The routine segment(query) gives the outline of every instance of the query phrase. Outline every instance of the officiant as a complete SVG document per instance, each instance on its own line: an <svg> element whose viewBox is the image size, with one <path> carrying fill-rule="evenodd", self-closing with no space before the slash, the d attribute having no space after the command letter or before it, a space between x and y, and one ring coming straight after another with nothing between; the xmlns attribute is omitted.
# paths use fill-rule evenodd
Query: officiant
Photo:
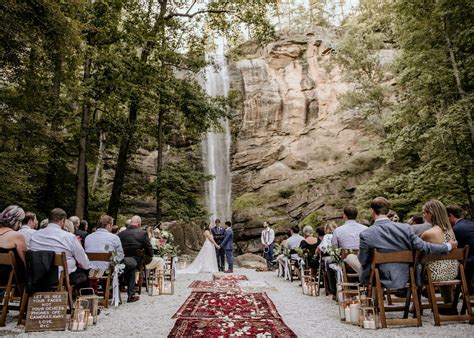
<svg viewBox="0 0 474 338"><path fill-rule="evenodd" d="M267 264L267 268L270 272L272 270L273 254L274 242L275 238L275 234L274 230L270 228L270 227L267 221L263 222L263 228L261 235L261 241L264 247L264 256L266 260Z"/></svg>

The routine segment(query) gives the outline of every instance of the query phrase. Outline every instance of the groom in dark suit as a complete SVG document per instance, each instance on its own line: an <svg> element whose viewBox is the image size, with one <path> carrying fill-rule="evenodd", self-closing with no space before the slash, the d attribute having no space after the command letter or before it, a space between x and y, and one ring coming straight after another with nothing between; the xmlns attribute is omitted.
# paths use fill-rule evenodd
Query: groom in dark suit
<svg viewBox="0 0 474 338"><path fill-rule="evenodd" d="M220 245L221 249L224 249L227 262L228 266L228 270L225 271L225 273L233 273L233 231L231 227L231 222L226 220L225 225L225 230L224 237L221 244Z"/></svg>
<svg viewBox="0 0 474 338"><path fill-rule="evenodd" d="M220 220L216 218L215 223L215 227L211 228L211 232L216 243L216 244L221 247L217 248L216 249L216 254L218 266L218 270L222 272L223 270L224 272L225 262L225 251L221 244L224 238L225 230L222 226Z"/></svg>

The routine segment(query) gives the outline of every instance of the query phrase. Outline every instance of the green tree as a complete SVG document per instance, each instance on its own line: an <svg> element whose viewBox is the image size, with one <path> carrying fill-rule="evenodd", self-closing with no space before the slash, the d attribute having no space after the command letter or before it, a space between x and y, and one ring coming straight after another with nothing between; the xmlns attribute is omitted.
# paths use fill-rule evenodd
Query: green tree
<svg viewBox="0 0 474 338"><path fill-rule="evenodd" d="M364 201L376 194L388 195L403 214L419 208L424 201L433 198L439 199L446 203L457 203L465 206L473 215L472 187L474 180L473 168L474 162L473 131L472 127L473 111L473 85L472 76L474 69L472 61L473 49L472 43L473 36L471 20L474 13L474 5L469 1L417 1L400 0L395 3L394 11L395 38L401 52L396 66L401 93L400 102L387 124L390 128L387 139L383 146L387 165L356 193L360 201Z"/></svg>

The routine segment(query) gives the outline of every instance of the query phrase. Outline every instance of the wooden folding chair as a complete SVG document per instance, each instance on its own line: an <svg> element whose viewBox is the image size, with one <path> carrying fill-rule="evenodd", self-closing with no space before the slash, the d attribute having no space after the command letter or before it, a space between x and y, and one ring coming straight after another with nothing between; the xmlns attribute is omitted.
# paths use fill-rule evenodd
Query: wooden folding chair
<svg viewBox="0 0 474 338"><path fill-rule="evenodd" d="M104 300L104 307L108 309L110 294L111 280L113 271L112 269L112 265L109 265L109 268L106 275L105 273L104 276L98 278L99 281L105 281ZM113 254L111 252L103 253L93 253L87 252L89 253L86 253L90 261L110 262L110 258Z"/></svg>
<svg viewBox="0 0 474 338"><path fill-rule="evenodd" d="M6 284L0 285L0 289L4 289L5 291L3 297L2 309L0 319L0 326L5 326L6 318L9 309L13 309L18 310L18 306L11 306L10 302L14 297L15 289L18 288L21 296L23 293L23 285L19 282L18 275L19 268L17 264L14 252L11 251L7 253L0 253L0 265L10 266L11 270L8 276L8 280ZM21 298L20 301L21 304Z"/></svg>
<svg viewBox="0 0 474 338"><path fill-rule="evenodd" d="M415 275L415 254L411 251L404 251L381 253L374 249L371 267L371 272L369 286L369 296L372 297L374 285L377 290L377 304L379 311L381 324L384 329L389 325L411 325L422 326L419 300L417 295L417 291ZM379 266L388 263L405 263L409 265L409 281L406 287L407 291L404 306L395 306L385 305L385 299L386 289L381 285ZM386 318L386 312L399 312L404 311L403 319L398 319ZM412 298L415 310L414 318L408 318L411 300Z"/></svg>
<svg viewBox="0 0 474 338"><path fill-rule="evenodd" d="M52 289L59 292L63 291L64 287L65 287L68 294L68 299L69 311L73 312L72 311L73 307L73 292L72 287L70 283L69 276L66 254L66 252L59 253L61 254L56 253L54 258L53 265L58 267L61 271L59 277L57 286L52 285ZM20 315L18 321L18 325L24 324L26 317L26 310L28 306L28 298L33 295L28 293L24 287L20 309Z"/></svg>
<svg viewBox="0 0 474 338"><path fill-rule="evenodd" d="M466 263L469 247L467 246L463 248L454 249L446 255L422 255L421 262L423 266L422 276L426 278L429 299L435 322L435 326L440 326L442 321L464 321L468 320L471 324L474 324L474 319L470 300L469 289L465 278L464 267ZM444 286L456 287L456 290L451 307L456 310L459 292L462 292L463 298L463 303L467 305L467 314L444 315L440 315L439 310L440 305L436 296L435 289ZM443 260L456 260L459 262L458 273L459 279L456 279L444 281L433 281L431 271L427 264L431 262L441 261Z"/></svg>
<svg viewBox="0 0 474 338"><path fill-rule="evenodd" d="M298 276L297 270L300 268L296 266L297 260L289 258L287 262L287 268L289 272L290 282L293 282L295 275L299 280L299 274Z"/></svg>
<svg viewBox="0 0 474 338"><path fill-rule="evenodd" d="M352 283L357 282L359 281L359 277L357 272L352 269L349 265L344 262L342 265L343 282L346 283ZM360 250L355 250L341 249L341 259L344 259L343 260L350 254L358 255L359 251Z"/></svg>

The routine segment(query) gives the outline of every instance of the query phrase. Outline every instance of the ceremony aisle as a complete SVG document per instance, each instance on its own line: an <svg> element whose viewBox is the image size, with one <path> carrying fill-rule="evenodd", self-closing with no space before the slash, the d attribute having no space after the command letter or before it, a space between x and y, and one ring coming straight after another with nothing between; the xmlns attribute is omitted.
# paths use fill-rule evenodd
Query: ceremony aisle
<svg viewBox="0 0 474 338"><path fill-rule="evenodd" d="M275 306L265 292L249 292L239 286L239 282L248 280L245 275L227 275L217 274L213 276L213 281L194 281L190 286L192 293L172 318L178 318L174 327L168 337L184 337L191 336L195 337L244 336L254 336L261 335L265 336L296 337L295 333L283 322Z"/></svg>
<svg viewBox="0 0 474 338"><path fill-rule="evenodd" d="M199 280L206 282L211 281L213 277L209 274L177 275L174 295L165 295L152 297L142 294L140 301L133 303L125 303L117 308L104 309L99 316L98 324L81 333L66 331L25 334L23 329L16 326L16 318L17 312L12 312L12 316L8 315L6 327L0 328L0 336L7 335L15 335L31 337L62 337L66 336L95 337L167 337L178 321L182 323L181 319L172 319L189 297L193 291L200 291L210 292L209 284L192 281ZM248 276L248 281L219 281L220 285L212 284L216 287L211 291L221 291L220 287L224 288L230 285L238 290L265 292L277 310L284 324L288 326L298 337L313 337L317 336L332 337L363 337L368 336L367 332L355 326L345 324L340 322L337 307L332 299L323 295L316 297L311 297L303 295L297 281L292 283L276 276L276 272L257 272L253 270L236 268L235 274ZM393 328L369 332L371 337L385 336L390 337L422 336L427 337L451 336L470 337L474 336L472 326L468 324L446 324L440 327L435 327L430 311L425 310L422 328L413 327ZM200 323L213 325L213 318ZM196 321L188 320L186 325L196 325ZM257 321L252 325L263 324L267 327L268 323ZM185 327L180 323L181 328Z"/></svg>

